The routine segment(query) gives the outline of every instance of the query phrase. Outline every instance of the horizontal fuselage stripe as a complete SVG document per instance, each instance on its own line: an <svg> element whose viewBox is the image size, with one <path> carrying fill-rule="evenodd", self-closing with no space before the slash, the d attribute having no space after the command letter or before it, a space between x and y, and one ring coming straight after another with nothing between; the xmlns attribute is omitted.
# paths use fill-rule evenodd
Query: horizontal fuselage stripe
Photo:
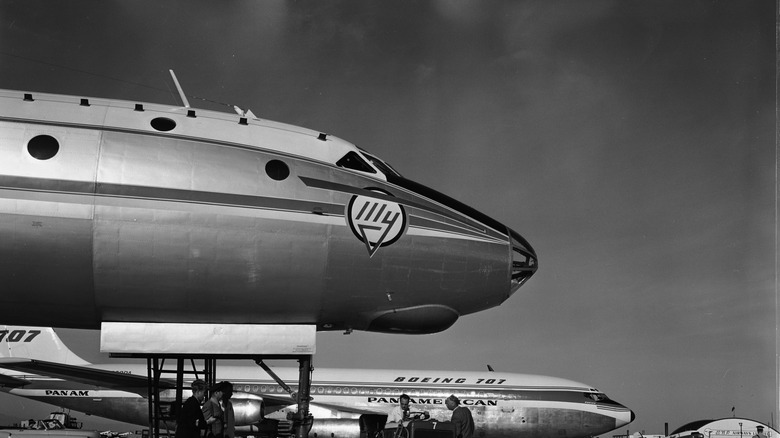
<svg viewBox="0 0 780 438"><path fill-rule="evenodd" d="M538 391L571 392L579 394L594 393L592 389L582 386L546 385L502 383L486 384L463 383L455 382L459 377L452 377L450 382L429 382L423 383L368 380L357 380L319 379L315 377L311 386L317 386L347 388L377 388L401 391L407 389L423 391L455 390L460 391ZM245 385L256 386L260 385L271 386L278 386L277 382L267 379L248 379L233 375L229 371L224 374L218 373L217 378L221 380L230 380L236 387ZM97 370L112 371L120 374L129 374L140 375L136 369L131 366L124 368L116 368L112 366L95 366L90 368ZM15 377L34 379L42 381L59 381L59 380L37 374L18 372L7 373ZM288 376L280 375L283 380L293 380ZM298 386L294 384L290 387Z"/></svg>
<svg viewBox="0 0 780 438"><path fill-rule="evenodd" d="M417 202L379 193L374 191L358 188L338 183L310 178L302 176L300 178L307 186L321 189L353 194L363 196L368 196L388 202L397 203L429 212L434 212L431 207ZM473 232L475 232L485 237L489 237L486 230L465 222L459 217L443 209L437 209L435 213L454 221Z"/></svg>
<svg viewBox="0 0 780 438"><path fill-rule="evenodd" d="M120 199L148 201L164 201L178 203L283 211L308 215L344 217L344 205L338 204L281 198L165 188L130 185L125 185L15 176L0 176L0 189L57 196L48 202L63 202L62 196L71 196L66 202L86 205L107 204L96 199ZM481 233L470 232L464 229L410 214L410 225L415 230L409 234L420 235L430 235L431 231L440 237L475 239L492 243L506 243ZM383 197L392 202L399 199L366 190L354 189L364 196ZM420 224L435 224L441 227L428 230ZM37 200L46 201L43 195ZM78 195L90 197L78 199Z"/></svg>
<svg viewBox="0 0 780 438"><path fill-rule="evenodd" d="M442 237L461 238L489 243L506 244L506 240L497 239L487 235L478 235L474 233L465 232L462 228L455 227L444 224L438 223L438 227L423 226L432 223L426 218L422 218L415 216L410 216L410 226L414 228L414 233L409 232L416 235L432 237Z"/></svg>
<svg viewBox="0 0 780 438"><path fill-rule="evenodd" d="M57 194L75 194L143 199L150 200L167 201L256 208L272 209L312 213L316 207L318 213L341 216L344 214L344 205L307 201L301 201L293 199L211 192L179 189L103 183L11 176L0 176L0 188L27 191L41 191Z"/></svg>
<svg viewBox="0 0 780 438"><path fill-rule="evenodd" d="M463 391L453 391L459 398L476 401L481 400L489 400L499 403L524 403L569 404L584 407L589 405L592 409L609 411L619 413L630 411L622 405L588 402L557 392L549 392L535 393L532 398L521 392L512 392L503 397L499 397L494 394L478 395ZM138 398L136 393L118 390L74 388L70 384L63 387L56 385L38 388L39 384L23 388L11 389L8 392L24 396L47 396L52 397L59 396L82 397L115 397L120 398L127 397ZM398 395L382 395L335 393L319 393L312 390L311 395L316 399L327 399L336 398L350 400L361 399L392 404L398 404ZM427 405L432 400L444 400L449 394L434 394L410 395L413 404ZM235 398L241 399L243 393L261 397L266 396L275 399L286 396L288 393L254 392L245 393L236 391ZM346 404L352 405L357 402L350 402ZM291 405L295 402L290 400Z"/></svg>

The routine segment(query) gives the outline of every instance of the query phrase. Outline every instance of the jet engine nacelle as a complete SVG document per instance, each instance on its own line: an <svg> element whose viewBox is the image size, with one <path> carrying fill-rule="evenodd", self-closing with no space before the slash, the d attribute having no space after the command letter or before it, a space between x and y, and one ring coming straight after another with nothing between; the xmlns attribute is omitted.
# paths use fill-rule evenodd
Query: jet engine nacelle
<svg viewBox="0 0 780 438"><path fill-rule="evenodd" d="M311 429L308 435L311 438L360 438L361 432L360 419L319 419L315 418Z"/></svg>
<svg viewBox="0 0 780 438"><path fill-rule="evenodd" d="M263 403L262 399L254 395L245 393L235 393L231 400L235 416L235 422L237 426L242 426L256 424L262 420L263 416Z"/></svg>

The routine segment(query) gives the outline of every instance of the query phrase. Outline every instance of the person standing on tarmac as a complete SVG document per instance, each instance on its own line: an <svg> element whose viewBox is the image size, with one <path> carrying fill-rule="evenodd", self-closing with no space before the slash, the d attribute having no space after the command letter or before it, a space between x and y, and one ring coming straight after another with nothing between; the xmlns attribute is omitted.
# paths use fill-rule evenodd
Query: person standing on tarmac
<svg viewBox="0 0 780 438"><path fill-rule="evenodd" d="M222 402L224 413L224 438L235 438L235 415L231 399L233 392L233 387L232 383L225 381L219 383L221 384L223 391Z"/></svg>
<svg viewBox="0 0 780 438"><path fill-rule="evenodd" d="M764 427L760 425L759 424L756 428L756 434L751 437L754 438L767 438L767 436L768 435L764 434Z"/></svg>
<svg viewBox="0 0 780 438"><path fill-rule="evenodd" d="M223 396L224 390L224 386L221 382L211 387L211 397L203 405L201 409L204 417L206 418L206 422L209 426L209 429L206 434L206 438L216 437L217 438L222 438L224 431L224 414L220 402Z"/></svg>
<svg viewBox="0 0 780 438"><path fill-rule="evenodd" d="M455 438L473 438L475 426L470 410L466 406L461 406L458 398L453 394L448 397L445 401L447 408L452 411L451 421L455 426Z"/></svg>
<svg viewBox="0 0 780 438"><path fill-rule="evenodd" d="M201 434L200 431L206 428L206 422L201 409L200 405L205 397L206 384L203 380L197 379L191 383L192 396L186 400L178 414L176 424L175 438L199 438Z"/></svg>

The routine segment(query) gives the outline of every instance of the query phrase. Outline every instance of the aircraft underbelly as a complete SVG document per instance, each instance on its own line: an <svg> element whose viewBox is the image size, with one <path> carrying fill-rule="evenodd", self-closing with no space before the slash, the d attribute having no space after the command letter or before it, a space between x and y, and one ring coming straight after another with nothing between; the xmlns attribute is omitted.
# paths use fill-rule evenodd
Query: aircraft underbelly
<svg viewBox="0 0 780 438"><path fill-rule="evenodd" d="M54 318L78 327L96 319L92 274L92 225L89 219L61 218L39 215L0 214L0 281L4 291L0 296L0 308L15 310L5 314L5 320L23 318L31 324L47 325Z"/></svg>
<svg viewBox="0 0 780 438"><path fill-rule="evenodd" d="M339 261L329 263L326 280L326 289L344 291L323 303L324 311L340 309L346 315L357 312L364 314L368 322L390 311L399 319L403 313L398 310L434 303L450 303L451 309L492 307L505 298L482 292L501 290L507 279L507 265L505 253L499 245L472 242L467 240L450 240L444 245L440 239L428 237L407 235L404 239L379 251L374 257L368 258L358 253L350 257L338 256L331 258ZM347 254L354 251L354 236L345 236L340 239L332 238L330 245L331 255ZM433 330L438 324L448 327L454 320L448 322L448 312L431 309L425 319ZM474 257L480 245L482 257ZM386 326L392 331L392 320Z"/></svg>
<svg viewBox="0 0 780 438"><path fill-rule="evenodd" d="M612 417L582 410L539 408L537 415L538 420L537 425L540 437L549 436L557 436L571 438L584 438L601 434L607 431L614 430L616 426L614 417Z"/></svg>
<svg viewBox="0 0 780 438"><path fill-rule="evenodd" d="M582 438L599 435L615 429L616 425L614 418L609 416L587 411L577 408L568 409L564 407L526 407L519 405L504 404L497 408L471 408L474 417L477 430L483 431L485 436L500 438L545 438L549 437Z"/></svg>
<svg viewBox="0 0 780 438"><path fill-rule="evenodd" d="M121 212L114 210L103 212L99 208L95 225L95 280L98 304L107 320L136 320L153 308L162 321L186 321L190 318L207 318L213 307L219 306L221 318L234 323L264 322L273 317L279 322L315 322L319 309L327 238L327 226L304 226L280 220L258 219L225 215L172 212L136 209L128 213L135 217L154 216L154 221L120 218ZM285 315L286 321L279 321L279 315Z"/></svg>

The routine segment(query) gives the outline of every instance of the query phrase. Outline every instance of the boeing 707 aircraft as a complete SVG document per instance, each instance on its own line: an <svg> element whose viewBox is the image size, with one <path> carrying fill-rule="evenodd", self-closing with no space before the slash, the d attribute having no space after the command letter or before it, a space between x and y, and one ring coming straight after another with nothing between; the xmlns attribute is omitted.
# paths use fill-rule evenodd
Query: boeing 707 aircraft
<svg viewBox="0 0 780 438"><path fill-rule="evenodd" d="M427 411L433 420L448 420L451 415L443 403L447 396L454 394L471 410L476 426L476 436L502 438L562 436L568 438L584 438L603 434L627 424L633 420L634 413L591 386L569 380L544 376L483 371L479 372L384 370L343 370L319 368L314 373L311 390L311 410L315 418L311 434L341 438L356 438L381 426L391 408L398 404L398 397L405 392L411 397L411 411ZM143 425L148 425L146 364L89 364L68 349L51 328L0 326L2 353L0 366L8 371L0 375L0 389L11 394L115 420ZM257 366L220 366L217 370L217 379L232 381L236 392L233 397L237 425L256 427L283 422L287 412L294 408L295 402L278 383L263 374ZM277 369L277 374L284 380L297 377L297 369ZM172 399L171 389L163 391L162 398Z"/></svg>

